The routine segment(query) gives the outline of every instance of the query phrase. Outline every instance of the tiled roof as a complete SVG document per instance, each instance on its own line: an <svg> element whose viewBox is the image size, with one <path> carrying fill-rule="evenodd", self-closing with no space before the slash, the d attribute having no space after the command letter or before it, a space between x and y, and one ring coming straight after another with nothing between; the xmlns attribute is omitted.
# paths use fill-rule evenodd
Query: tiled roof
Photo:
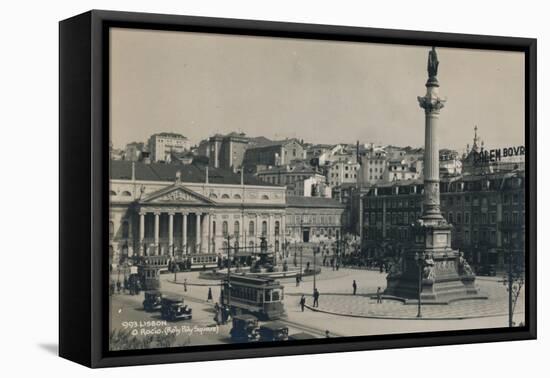
<svg viewBox="0 0 550 378"><path fill-rule="evenodd" d="M345 205L336 200L331 198L313 197L291 196L287 196L286 199L287 205L290 207L304 207L327 208L345 208Z"/></svg>
<svg viewBox="0 0 550 378"><path fill-rule="evenodd" d="M148 164L137 162L135 164L135 179L142 181L161 181L174 182L177 171L181 171L181 182L204 183L206 167L194 164L183 165L175 164L152 163ZM240 184L240 175L228 170L209 167L209 183L224 184L231 184L236 185ZM111 160L110 165L110 178L130 180L132 176L132 161ZM251 175L244 174L244 181L245 185L268 186L278 186L264 182Z"/></svg>

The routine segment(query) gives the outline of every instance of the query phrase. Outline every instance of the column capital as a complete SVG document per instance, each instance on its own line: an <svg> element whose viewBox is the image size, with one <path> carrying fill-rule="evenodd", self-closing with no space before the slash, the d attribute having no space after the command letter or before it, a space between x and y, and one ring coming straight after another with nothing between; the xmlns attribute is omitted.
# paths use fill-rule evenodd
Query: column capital
<svg viewBox="0 0 550 378"><path fill-rule="evenodd" d="M160 216L161 212L162 211L153 211L153 214L156 216Z"/></svg>

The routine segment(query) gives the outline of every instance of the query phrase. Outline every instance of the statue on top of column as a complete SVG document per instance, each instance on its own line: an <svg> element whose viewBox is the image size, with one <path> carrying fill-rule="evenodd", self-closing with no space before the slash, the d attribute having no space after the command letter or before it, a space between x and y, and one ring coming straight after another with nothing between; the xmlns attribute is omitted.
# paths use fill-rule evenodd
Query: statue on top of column
<svg viewBox="0 0 550 378"><path fill-rule="evenodd" d="M437 53L434 46L432 49L429 53L427 67L428 74L430 79L435 78L437 75L439 62L437 57Z"/></svg>

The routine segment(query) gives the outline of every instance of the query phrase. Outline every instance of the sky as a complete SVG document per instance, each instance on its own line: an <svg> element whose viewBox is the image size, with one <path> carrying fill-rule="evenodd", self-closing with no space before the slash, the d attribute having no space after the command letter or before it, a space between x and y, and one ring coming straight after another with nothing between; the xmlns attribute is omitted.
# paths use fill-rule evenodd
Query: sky
<svg viewBox="0 0 550 378"><path fill-rule="evenodd" d="M273 139L296 138L315 143L371 143L421 147L424 143L424 111L418 106L417 96L424 96L426 89L428 47L276 38L114 28L110 36L110 112L111 140L117 149L132 141L146 141L151 134L164 131L182 133L194 144L216 133L243 132L250 136L263 136ZM467 143L472 144L474 125L479 127L478 133L488 149L524 145L524 53L448 48L438 48L440 95L448 100L441 111L438 134L441 147L464 151Z"/></svg>

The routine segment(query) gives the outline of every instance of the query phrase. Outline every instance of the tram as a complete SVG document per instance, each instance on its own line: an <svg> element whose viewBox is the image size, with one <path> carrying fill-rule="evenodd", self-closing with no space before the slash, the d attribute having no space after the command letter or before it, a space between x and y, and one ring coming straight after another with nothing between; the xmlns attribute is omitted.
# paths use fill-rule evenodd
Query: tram
<svg viewBox="0 0 550 378"><path fill-rule="evenodd" d="M188 254L181 257L176 258L176 263L180 271L195 270L200 270L213 269L218 268L218 255L214 253L199 253L195 254Z"/></svg>
<svg viewBox="0 0 550 378"><path fill-rule="evenodd" d="M141 257L137 264L138 272L138 276L141 281L142 289L145 290L158 290L160 287L160 272L168 270L168 265L170 260L169 256L162 255L158 256L147 256Z"/></svg>
<svg viewBox="0 0 550 378"><path fill-rule="evenodd" d="M284 297L284 287L277 281L271 278L251 276L235 275L230 278L229 284L227 278L224 282L222 296L221 294L222 305L229 305L233 313L250 313L267 320L278 319L285 315L285 309L282 301Z"/></svg>

